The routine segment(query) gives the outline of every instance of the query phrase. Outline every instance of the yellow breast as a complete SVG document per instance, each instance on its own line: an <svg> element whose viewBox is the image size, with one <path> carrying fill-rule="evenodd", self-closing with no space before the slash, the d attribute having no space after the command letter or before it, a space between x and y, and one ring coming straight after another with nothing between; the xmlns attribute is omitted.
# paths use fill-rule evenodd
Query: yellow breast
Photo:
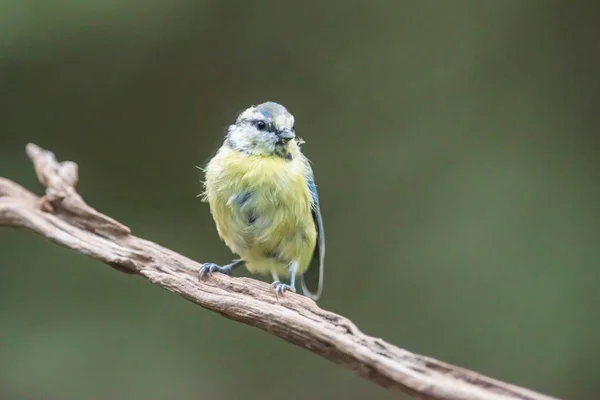
<svg viewBox="0 0 600 400"><path fill-rule="evenodd" d="M286 276L288 262L297 261L299 265L298 273L302 273L308 267L316 242L316 230L311 212L311 195L307 184L308 166L307 161L299 151L294 153L291 161L276 157L253 156L241 153L224 146L210 162L206 169L205 194L210 206L219 234L233 252L238 254L245 260L249 271L266 273L273 271Z"/></svg>

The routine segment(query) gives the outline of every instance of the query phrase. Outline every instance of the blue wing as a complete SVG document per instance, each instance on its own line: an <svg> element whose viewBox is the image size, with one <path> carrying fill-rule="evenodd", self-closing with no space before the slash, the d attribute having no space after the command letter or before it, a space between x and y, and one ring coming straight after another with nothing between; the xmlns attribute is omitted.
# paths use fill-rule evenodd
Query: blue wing
<svg viewBox="0 0 600 400"><path fill-rule="evenodd" d="M313 201L312 215L314 220L317 232L317 241L311 261L307 270L302 277L302 286L304 294L316 301L321 295L323 287L324 260L325 252L325 239L323 227L323 223L321 214L318 194L314 178L310 177L308 181L308 185Z"/></svg>

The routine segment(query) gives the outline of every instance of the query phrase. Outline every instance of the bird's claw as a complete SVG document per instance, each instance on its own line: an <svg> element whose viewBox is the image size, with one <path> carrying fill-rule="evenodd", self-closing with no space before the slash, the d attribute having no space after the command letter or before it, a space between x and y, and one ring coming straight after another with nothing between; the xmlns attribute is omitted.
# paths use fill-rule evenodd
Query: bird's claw
<svg viewBox="0 0 600 400"><path fill-rule="evenodd" d="M200 269L199 271L199 275L201 279L205 277L205 276L209 276L214 272L219 272L229 276L232 276L232 272L231 268L228 268L228 266L222 267L214 263L204 263Z"/></svg>
<svg viewBox="0 0 600 400"><path fill-rule="evenodd" d="M295 293L296 291L295 287L292 286L287 284L282 283L279 281L274 281L271 286L275 289L276 298L278 299L279 294L283 294L286 291L290 291Z"/></svg>

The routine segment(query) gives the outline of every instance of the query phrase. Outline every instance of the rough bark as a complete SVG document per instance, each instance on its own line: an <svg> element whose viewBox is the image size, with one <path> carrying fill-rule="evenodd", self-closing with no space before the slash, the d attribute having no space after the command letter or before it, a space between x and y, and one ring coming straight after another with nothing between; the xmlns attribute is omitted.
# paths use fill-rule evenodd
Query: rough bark
<svg viewBox="0 0 600 400"><path fill-rule="evenodd" d="M60 245L96 259L120 271L143 276L153 283L206 309L214 311L230 319L254 326L355 371L360 375L386 388L403 391L421 399L454 400L549 400L553 398L523 388L486 377L477 373L401 349L378 338L365 335L348 319L320 308L309 298L287 292L277 300L271 287L263 282L247 278L231 278L217 273L203 280L197 278L201 264L154 243L132 235L129 228L87 205L75 188L78 178L78 168L74 162L58 162L53 153L30 143L26 150L34 165L38 179L47 189L42 199L8 179L0 178L0 226L29 229Z"/></svg>

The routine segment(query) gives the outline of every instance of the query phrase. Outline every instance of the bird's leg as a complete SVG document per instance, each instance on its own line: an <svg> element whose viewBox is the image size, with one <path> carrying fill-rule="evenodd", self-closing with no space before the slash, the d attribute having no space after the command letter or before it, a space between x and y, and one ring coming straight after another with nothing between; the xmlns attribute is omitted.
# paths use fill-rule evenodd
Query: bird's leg
<svg viewBox="0 0 600 400"><path fill-rule="evenodd" d="M272 278L274 282L277 281L281 280L280 279L277 273L278 272L272 271L271 274L272 274Z"/></svg>
<svg viewBox="0 0 600 400"><path fill-rule="evenodd" d="M232 271L237 268L245 264L244 260L240 259L234 261L231 263L224 266L220 266L214 263L204 263L200 269L199 274L200 278L207 276L214 272L219 272L227 275L232 277Z"/></svg>
<svg viewBox="0 0 600 400"><path fill-rule="evenodd" d="M289 285L281 283L277 278L272 284L275 290L276 297L278 298L279 294L283 294L284 291L288 290L295 293L296 292L295 283L296 274L298 266L298 263L295 261L288 266L290 273L290 283ZM277 274L273 273L275 279L277 276Z"/></svg>

